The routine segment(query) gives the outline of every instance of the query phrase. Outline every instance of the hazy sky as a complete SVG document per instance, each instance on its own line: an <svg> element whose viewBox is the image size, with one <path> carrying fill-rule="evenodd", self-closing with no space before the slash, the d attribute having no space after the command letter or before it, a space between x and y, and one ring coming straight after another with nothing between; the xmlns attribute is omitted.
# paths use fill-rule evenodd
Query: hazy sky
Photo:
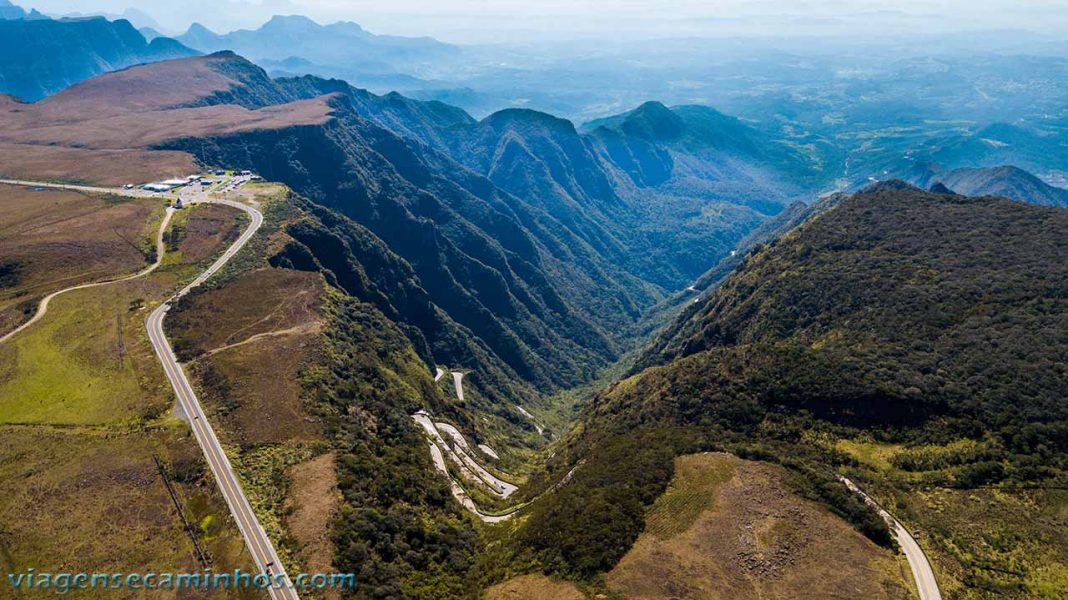
<svg viewBox="0 0 1068 600"><path fill-rule="evenodd" d="M465 42L604 37L618 38L804 34L867 35L886 32L912 32L931 33L1013 28L1054 35L1068 30L1068 0L543 0L62 0L13 0L16 4L50 13L89 12L120 13L131 6L146 12L170 32L183 31L194 19L217 31L257 27L274 14L305 14L321 22L351 20L378 34L429 35L452 42Z"/></svg>

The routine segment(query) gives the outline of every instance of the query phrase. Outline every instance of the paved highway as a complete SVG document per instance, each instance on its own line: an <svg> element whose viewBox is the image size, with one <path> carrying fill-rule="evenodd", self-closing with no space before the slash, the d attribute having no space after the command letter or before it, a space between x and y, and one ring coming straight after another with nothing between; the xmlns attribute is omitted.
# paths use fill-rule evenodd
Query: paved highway
<svg viewBox="0 0 1068 600"><path fill-rule="evenodd" d="M459 400L462 402L464 401L464 396L462 384L462 380L464 375L462 372L452 372L452 375L454 383L456 394Z"/></svg>
<svg viewBox="0 0 1068 600"><path fill-rule="evenodd" d="M152 192L138 188L125 189L66 184L50 183L22 180L18 180L0 179L0 184L16 185L30 187L43 187L95 193L105 193L129 197L142 198L163 198L167 197L165 194Z"/></svg>
<svg viewBox="0 0 1068 600"><path fill-rule="evenodd" d="M481 481L491 492L503 498L507 498L517 491L518 487L497 477L481 466L470 452L470 447L466 440L457 428L450 424L439 422L434 424L439 431L443 431L454 440L455 446L454 452Z"/></svg>
<svg viewBox="0 0 1068 600"><path fill-rule="evenodd" d="M920 595L920 600L941 600L941 595L931 566L921 547L909 531L895 518L864 492L855 483L843 476L839 475L839 479L852 491L858 494L884 518L890 526L892 534L901 547L907 559Z"/></svg>
<svg viewBox="0 0 1068 600"><path fill-rule="evenodd" d="M151 313L147 322L149 339L177 395L180 407L190 422L191 427L233 516L260 571L276 576L282 575L287 583L284 588L268 590L273 600L295 600L299 597L292 588L281 561L268 536L260 524L214 431L208 421L189 381L164 334L163 322L173 302L207 280L241 250L263 223L262 213L250 206L229 200L206 199L199 201L226 205L245 211L252 219L250 226L210 267L168 301L162 304Z"/></svg>
<svg viewBox="0 0 1068 600"><path fill-rule="evenodd" d="M226 205L243 211L251 217L251 224L233 244L207 269L188 285L150 313L147 322L149 339L177 396L179 404L188 421L253 558L261 572L283 577L286 584L281 588L268 590L271 600L299 600L273 545L258 520L217 437L207 419L189 381L164 334L163 321L173 302L204 282L217 272L238 253L255 234L263 222L263 215L252 206L224 199L209 199L209 191L192 187L179 195L184 202L197 203L202 202ZM156 198L164 196L136 189L132 190L45 183L19 180L0 180L0 183L38 187L48 187L98 193L107 193L140 198ZM139 273L124 279L142 276L155 269L163 258L162 233L160 234L156 264ZM47 300L63 292L57 292L44 301L38 313L47 308ZM109 283L100 282L69 288L76 289ZM172 214L169 208L161 232ZM236 179L234 188L239 187L245 179ZM18 329L3 338L11 337Z"/></svg>

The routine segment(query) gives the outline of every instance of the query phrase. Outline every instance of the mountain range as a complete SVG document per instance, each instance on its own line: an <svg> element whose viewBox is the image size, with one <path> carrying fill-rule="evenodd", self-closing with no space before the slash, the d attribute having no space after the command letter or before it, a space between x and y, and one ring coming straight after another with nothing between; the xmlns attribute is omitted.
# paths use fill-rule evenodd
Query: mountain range
<svg viewBox="0 0 1068 600"><path fill-rule="evenodd" d="M0 0L0 20L44 19L46 16L35 9L27 11L19 6L13 4L8 0Z"/></svg>
<svg viewBox="0 0 1068 600"><path fill-rule="evenodd" d="M32 153L86 152L95 148L165 157L191 156L203 164L250 168L357 222L379 243L361 242L323 227L302 230L278 260L331 271L341 285L401 323L427 362L464 364L482 374L470 385L507 416L513 412L503 400L537 402L538 395L585 380L624 351L617 333L670 290L683 286L724 256L747 231L776 211L789 194L769 188L759 203L719 191L715 166L695 170L703 158L625 134L621 139L688 165L686 172L672 166L658 187L626 174L597 136L580 134L570 122L532 111L504 111L477 122L460 110L439 103L414 101L397 95L375 96L338 81L309 77L273 80L261 69L231 53L136 67L78 84L33 106L10 105L0 143L8 147L6 170L13 175L32 142ZM420 281L415 287L399 284L389 260L365 255L383 246ZM677 202L671 187L678 179L694 186L706 181L707 192ZM772 182L787 179L776 171L782 165L760 162L746 168ZM748 144L733 167L741 170L757 149ZM142 132L129 126L133 122L155 124ZM141 90L136 97L115 101L128 90ZM730 153L730 143L720 143L718 157ZM164 90L153 82L170 80Z"/></svg>
<svg viewBox="0 0 1068 600"><path fill-rule="evenodd" d="M417 76L439 71L461 56L460 48L426 37L418 38L372 34L352 21L321 25L306 17L295 16L275 16L256 30L239 30L224 34L216 34L197 22L176 38L185 45L206 53L230 50L273 70L300 75L310 73L322 76L341 77L356 83L366 76L399 75ZM296 66L301 71L291 73Z"/></svg>
<svg viewBox="0 0 1068 600"><path fill-rule="evenodd" d="M0 92L28 101L34 101L60 91L75 83L94 76L138 64L195 55L196 52L169 38L158 37L149 42L126 20L110 21L102 17L55 20L39 16L35 18L0 20Z"/></svg>
<svg viewBox="0 0 1068 600"><path fill-rule="evenodd" d="M926 164L918 164L901 176L911 183L927 189L939 183L954 192L969 196L999 196L1039 205L1068 207L1068 190L1052 186L1032 174L1017 167L1007 165L995 167L963 168L944 170L936 165Z"/></svg>
<svg viewBox="0 0 1068 600"><path fill-rule="evenodd" d="M1065 382L1057 365L1063 363L1065 247L1059 237L1068 225L1066 211L994 198L929 192L892 180L843 197L782 236L753 250L716 289L668 328L630 375L604 388L583 413L582 424L557 472L582 464L570 485L538 505L518 535L555 572L587 578L617 563L628 546L604 544L603 539L635 539L644 526L638 505L651 505L667 484L671 455L721 449L790 466L811 498L819 498L877 543L890 543L884 522L867 516L850 495L841 495L828 468L850 469L864 476L913 520L939 529L925 540L929 553L962 571L941 571L943 579L1020 590L1023 596L1042 597L1042 583L1025 573L1000 570L1013 560L979 541L991 530L1008 533L1018 527L1005 520L1018 500L992 498L981 531L970 531L975 516L945 504L951 498L975 497L978 488L1056 487L1063 482L1066 456L1060 443L1066 431ZM1037 530L1055 525L1043 515L1062 501L1039 493L1030 516ZM891 453L888 464L864 454L874 448ZM1063 552L1063 541L1035 542L1031 550L1054 547Z"/></svg>
<svg viewBox="0 0 1068 600"><path fill-rule="evenodd" d="M1013 127L931 141L923 155L945 157L948 168L887 147L861 157L831 136L732 117L706 106L655 102L583 124L527 108L502 109L479 119L456 106L392 93L377 95L340 80L305 74L279 77L228 47L301 70L322 61L376 74L447 63L463 51L431 40L376 36L351 23L322 26L302 17L277 17L259 30L218 35L196 25L178 40L145 38L126 20L21 18L0 23L0 84L23 99L0 96L0 177L119 185L218 170L252 170L270 183L247 184L266 218L255 240L210 285L174 301L168 333L227 443L227 451L290 560L306 558L290 494L309 459L322 457L319 500L334 507L315 532L326 565L360 574L359 598L478 597L485 586L521 575L593 595L634 596L617 571L644 548L654 557L640 583L657 599L698 594L692 557L723 562L713 572L785 586L785 568L844 570L851 547L887 557L889 570L857 569L886 599L911 597L889 524L837 478L848 474L879 498L921 538L945 588L980 597L1035 597L1053 589L1068 550L1063 516L1068 426L1065 339L1067 193L1016 167L986 165L1019 156L1027 165L1062 143L1044 138L1038 149L1012 153L1030 131ZM515 471L520 518L486 527L453 501L452 470L440 478L414 415L418 409L470 436L497 471ZM778 483L681 468L681 458L723 456L780 468ZM119 323L119 366L128 364L121 324L145 306L145 298L119 298L120 314L90 315ZM832 520L845 544L813 557L830 526L811 534L807 509ZM204 205L179 212L163 241L179 242ZM205 475L197 460L180 458L173 478L183 486ZM476 501L498 518L511 506L472 484ZM877 175L882 179L851 193L825 193ZM20 265L4 263L5 286L17 285ZM731 496L746 504L740 518L725 511ZM260 324L305 317L307 321L259 331ZM157 409L143 427L172 422ZM735 535L715 535L724 520L739 527ZM767 529L762 518L794 501ZM220 526L197 518L206 537ZM688 555L662 549L686 541Z"/></svg>

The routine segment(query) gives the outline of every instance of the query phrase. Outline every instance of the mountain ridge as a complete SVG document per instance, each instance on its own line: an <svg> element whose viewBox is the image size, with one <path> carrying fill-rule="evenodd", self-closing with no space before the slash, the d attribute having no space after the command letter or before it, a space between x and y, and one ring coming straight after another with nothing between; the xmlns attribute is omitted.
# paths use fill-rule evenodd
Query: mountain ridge
<svg viewBox="0 0 1068 600"><path fill-rule="evenodd" d="M953 192L969 196L985 195L1006 197L1015 200L1038 205L1068 208L1068 190L1049 185L1033 174L1013 165L1004 165L993 167L968 167L946 170L936 165L920 164L912 168L905 176L911 182L921 187L927 188L940 183Z"/></svg>
<svg viewBox="0 0 1068 600"><path fill-rule="evenodd" d="M156 38L149 42L126 20L109 21L101 16L81 19L34 19L0 20L0 92L14 95L27 101L34 101L63 90L73 84L107 72L143 63L197 55L194 51L169 38Z"/></svg>

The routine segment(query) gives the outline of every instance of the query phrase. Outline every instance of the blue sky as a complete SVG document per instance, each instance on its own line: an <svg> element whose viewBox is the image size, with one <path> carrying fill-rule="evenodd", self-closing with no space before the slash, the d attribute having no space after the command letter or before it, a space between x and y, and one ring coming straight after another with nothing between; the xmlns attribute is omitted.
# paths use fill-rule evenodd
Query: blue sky
<svg viewBox="0 0 1068 600"><path fill-rule="evenodd" d="M51 13L98 12L120 13L131 5L145 11L172 33L185 29L194 19L220 31L258 26L273 14L305 14L321 22L352 20L375 32L408 35L429 35L456 42L619 37L628 38L800 34L863 35L904 32L936 33L1011 28L1054 34L1068 30L1068 0L588 0L181 0L13 0L18 4Z"/></svg>

